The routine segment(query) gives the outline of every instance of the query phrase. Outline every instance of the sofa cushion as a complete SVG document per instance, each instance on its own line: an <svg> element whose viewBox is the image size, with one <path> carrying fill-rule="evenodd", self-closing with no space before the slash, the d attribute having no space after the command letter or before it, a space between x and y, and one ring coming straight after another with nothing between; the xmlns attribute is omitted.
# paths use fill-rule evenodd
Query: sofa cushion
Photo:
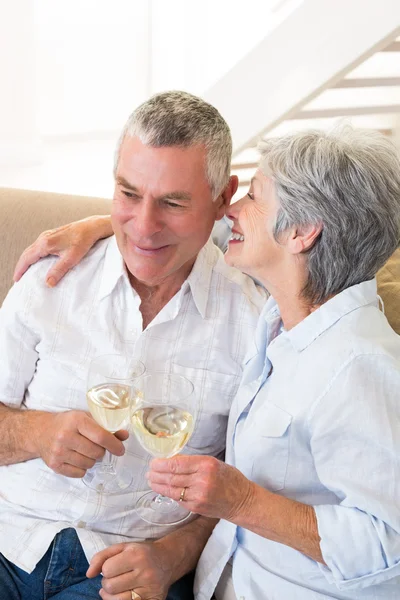
<svg viewBox="0 0 400 600"><path fill-rule="evenodd" d="M387 262L377 273L378 292L382 299L384 306L384 312L390 324L396 333L400 334L400 254L400 249L399 247Z"/></svg>
<svg viewBox="0 0 400 600"><path fill-rule="evenodd" d="M91 215L110 213L111 201L101 198L94 198L53 193L15 189L0 188L0 223L1 245L0 270L0 306L12 283L12 275L17 261L23 250L35 240L41 232Z"/></svg>

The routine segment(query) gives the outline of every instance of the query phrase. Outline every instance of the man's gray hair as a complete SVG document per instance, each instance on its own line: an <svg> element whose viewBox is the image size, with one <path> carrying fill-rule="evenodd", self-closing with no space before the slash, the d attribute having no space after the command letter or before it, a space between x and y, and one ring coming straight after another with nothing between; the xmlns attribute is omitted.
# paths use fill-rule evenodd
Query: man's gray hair
<svg viewBox="0 0 400 600"><path fill-rule="evenodd" d="M117 170L121 145L125 136L138 136L142 143L154 147L166 147L170 146L187 147L198 144L205 146L207 154L206 173L214 201L229 183L231 165L232 143L230 130L226 122L216 108L198 97L182 91L170 91L156 94L135 109L128 119L123 129L117 146L115 155L114 172Z"/></svg>
<svg viewBox="0 0 400 600"><path fill-rule="evenodd" d="M400 162L394 145L380 133L364 130L358 130L346 125L328 133L314 130L269 140L260 144L261 159L260 170L274 181L278 200L280 204L274 230L274 237L278 241L287 229L307 225L322 225L322 231L308 253L308 278L302 293L303 297L316 304L320 304L348 287L373 278L397 247L400 236Z"/></svg>

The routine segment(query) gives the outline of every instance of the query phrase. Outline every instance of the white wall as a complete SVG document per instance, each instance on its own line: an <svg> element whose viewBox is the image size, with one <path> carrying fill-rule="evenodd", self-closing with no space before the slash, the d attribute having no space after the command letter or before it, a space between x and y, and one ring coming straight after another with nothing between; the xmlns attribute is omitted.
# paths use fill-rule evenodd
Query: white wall
<svg viewBox="0 0 400 600"><path fill-rule="evenodd" d="M110 195L112 191L112 166L114 147L120 129L133 108L150 94L149 15L149 3L145 0L16 0L0 0L0 185L95 195Z"/></svg>
<svg viewBox="0 0 400 600"><path fill-rule="evenodd" d="M34 0L35 10L34 30L37 42L37 79L39 98L38 126L42 135L67 135L93 132L114 131L122 126L133 107L143 101L149 93L148 20L148 5L146 1L114 0Z"/></svg>
<svg viewBox="0 0 400 600"><path fill-rule="evenodd" d="M303 0L224 0L168 0L151 0L152 46L152 92L173 88L183 89L201 95L230 69L247 53L276 27L296 8L302 4Z"/></svg>
<svg viewBox="0 0 400 600"><path fill-rule="evenodd" d="M207 0L201 1L188 0L0 0L0 79L2 86L0 97L0 185L109 196L112 191L112 163L114 146L120 129L132 109L153 92L168 89L184 89L201 95L245 54L249 51L302 0Z"/></svg>
<svg viewBox="0 0 400 600"><path fill-rule="evenodd" d="M33 3L29 0L16 0L12 3L5 0L0 0L0 80L1 84L0 93L0 164L11 164L15 162L28 162L35 161L39 155L39 134L36 121L37 107L36 78L35 39L33 25Z"/></svg>

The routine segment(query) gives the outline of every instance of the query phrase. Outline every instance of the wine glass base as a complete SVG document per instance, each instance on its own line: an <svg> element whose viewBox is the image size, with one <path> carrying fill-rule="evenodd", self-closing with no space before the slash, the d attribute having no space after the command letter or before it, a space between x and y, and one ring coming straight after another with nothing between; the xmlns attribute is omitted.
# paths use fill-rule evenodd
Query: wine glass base
<svg viewBox="0 0 400 600"><path fill-rule="evenodd" d="M150 524L163 526L164 525L175 525L187 520L192 514L192 513L185 508L183 504L166 497L161 496L151 491L149 491L139 498L135 506L135 510L140 518Z"/></svg>
<svg viewBox="0 0 400 600"><path fill-rule="evenodd" d="M120 494L126 491L130 491L131 485L133 481L133 477L131 471L125 467L119 468L117 474L112 474L102 471L101 467L95 468L88 470L82 480L83 483L90 489L99 493L106 495Z"/></svg>

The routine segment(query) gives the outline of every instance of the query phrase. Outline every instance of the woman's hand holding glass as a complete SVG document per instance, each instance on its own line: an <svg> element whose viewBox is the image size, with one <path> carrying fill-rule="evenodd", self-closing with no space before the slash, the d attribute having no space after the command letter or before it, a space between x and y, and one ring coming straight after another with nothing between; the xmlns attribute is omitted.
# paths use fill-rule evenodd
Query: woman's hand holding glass
<svg viewBox="0 0 400 600"><path fill-rule="evenodd" d="M87 382L87 398L88 406L94 420L102 427L113 434L128 427L132 408L136 393L134 383L137 378L144 374L145 369L143 364L128 357L116 354L100 356L94 359L90 365ZM120 493L130 487L133 479L133 473L128 469L123 467L116 470L115 465L116 457L106 450L103 461L87 472L82 481L90 488L106 494Z"/></svg>
<svg viewBox="0 0 400 600"><path fill-rule="evenodd" d="M183 376L170 373L159 372L145 375L135 383L138 390L137 402L132 414L131 426L139 442L145 450L155 457L169 458L180 452L188 441L192 433L196 417L197 409L193 386L191 382ZM148 492L139 499L135 508L140 517L151 524L163 525L179 523L188 517L190 513L183 505L171 499L152 492Z"/></svg>
<svg viewBox="0 0 400 600"><path fill-rule="evenodd" d="M251 510L251 504L253 489L255 484L248 479L236 468L210 456L185 456L181 455L168 460L156 459L151 462L151 468L147 476L150 485L153 491L179 500L184 489L184 504L188 510L201 515L235 522L240 518L242 511Z"/></svg>

